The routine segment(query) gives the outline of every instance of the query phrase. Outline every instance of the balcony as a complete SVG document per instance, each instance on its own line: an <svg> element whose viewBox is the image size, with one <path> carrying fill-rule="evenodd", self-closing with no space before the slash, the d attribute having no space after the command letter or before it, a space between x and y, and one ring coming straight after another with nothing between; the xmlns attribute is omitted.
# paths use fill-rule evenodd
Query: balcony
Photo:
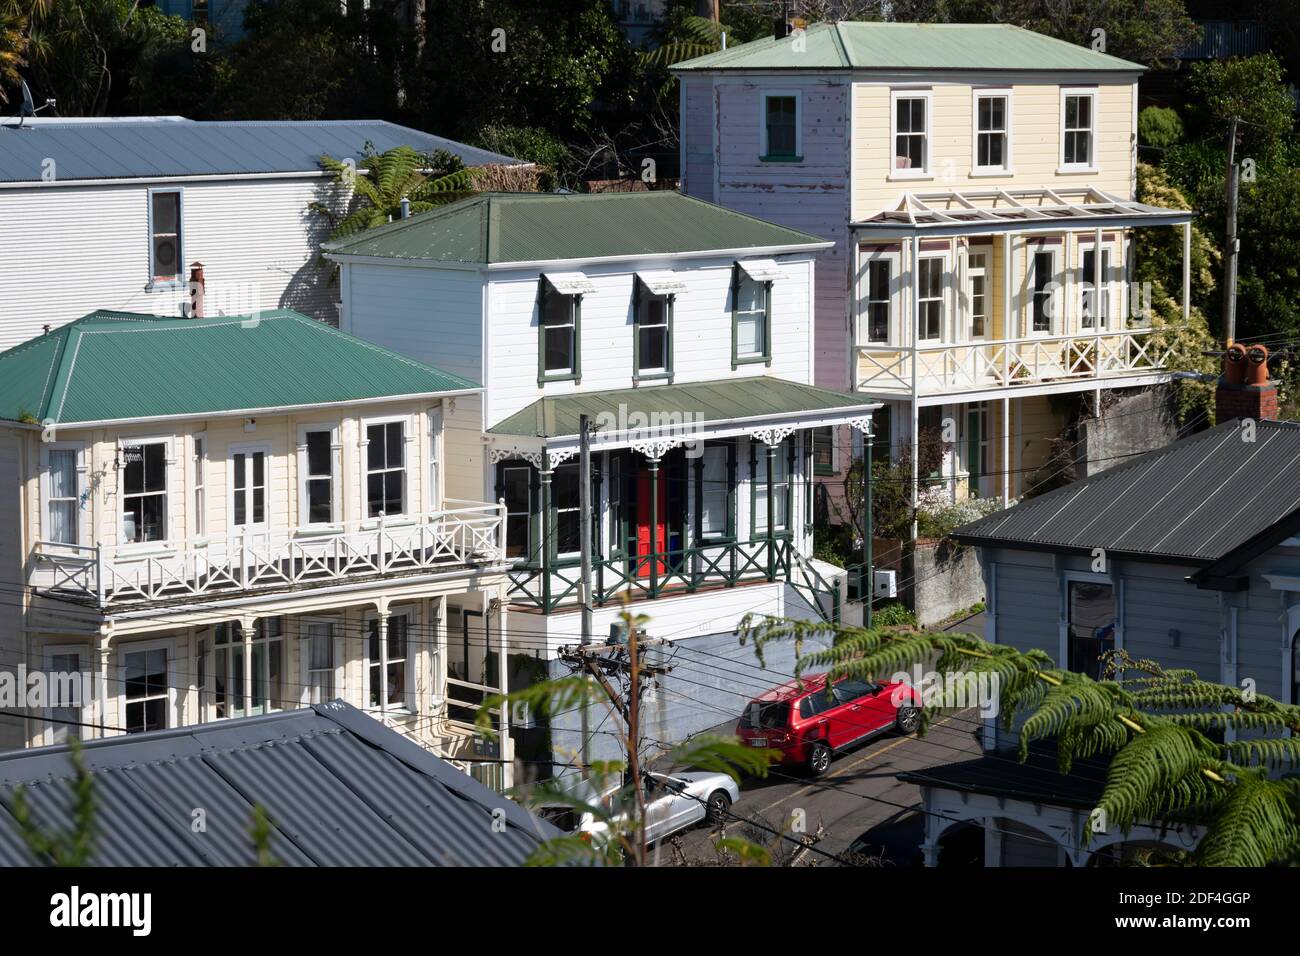
<svg viewBox="0 0 1300 956"><path fill-rule="evenodd" d="M1044 336L955 344L942 344L907 347L880 345L858 346L858 390L881 395L919 396L983 391L1067 382L1108 381L1118 378L1157 375L1165 371L1173 349L1173 328L1148 328L1054 336Z"/></svg>
<svg viewBox="0 0 1300 956"><path fill-rule="evenodd" d="M592 601L596 608L628 598L632 600L649 600L753 583L785 581L795 588L825 621L838 621L840 610L840 592L836 582L825 578L798 550L787 536L681 548L617 558L593 557ZM548 568L522 563L510 570L511 598L519 604L548 612L567 607L579 607L581 592L581 571L579 563L567 559Z"/></svg>
<svg viewBox="0 0 1300 956"><path fill-rule="evenodd" d="M504 561L502 530L506 516L499 504L449 499L445 510L424 515L380 518L373 527L328 533L302 529L254 533L173 547L165 545L81 546L39 541L31 558L28 582L34 589L101 607L330 585L382 577L448 570L461 566L495 565Z"/></svg>

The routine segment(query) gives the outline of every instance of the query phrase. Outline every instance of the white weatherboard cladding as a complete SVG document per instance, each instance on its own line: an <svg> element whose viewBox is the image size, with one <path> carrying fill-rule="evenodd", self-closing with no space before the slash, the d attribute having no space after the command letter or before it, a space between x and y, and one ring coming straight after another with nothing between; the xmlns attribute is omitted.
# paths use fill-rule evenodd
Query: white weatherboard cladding
<svg viewBox="0 0 1300 956"><path fill-rule="evenodd" d="M177 315L178 289L150 291L149 190L173 188L164 183L83 187L53 187L0 190L0 348L9 348L41 333L43 324L58 326L100 308ZM260 308L290 307L326 321L336 321L337 288L316 262L318 247L328 228L324 219L307 212L308 203L330 199L327 180L310 179L223 180L177 184L183 192L182 253L187 276L190 263L202 261L209 286L209 315L222 308L222 285L239 287L232 301L245 302L255 288Z"/></svg>
<svg viewBox="0 0 1300 956"><path fill-rule="evenodd" d="M489 360L487 423L497 422L542 397L631 387L633 359L633 308L634 274L650 263L587 266L582 271L596 289L583 295L581 313L581 382L553 382L540 389L537 384L537 273L522 270L490 273ZM731 287L734 258L683 260L673 264L677 277L687 285L686 291L676 294L673 312L673 355L674 383L682 383L767 374L796 382L811 382L809 363L811 256L793 255L779 258L780 277L772 283L772 364L770 370L760 363L731 369Z"/></svg>
<svg viewBox="0 0 1300 956"><path fill-rule="evenodd" d="M344 266L347 274L343 329L387 348L479 383L483 380L481 340L483 276L478 271L427 268L412 266L357 263Z"/></svg>

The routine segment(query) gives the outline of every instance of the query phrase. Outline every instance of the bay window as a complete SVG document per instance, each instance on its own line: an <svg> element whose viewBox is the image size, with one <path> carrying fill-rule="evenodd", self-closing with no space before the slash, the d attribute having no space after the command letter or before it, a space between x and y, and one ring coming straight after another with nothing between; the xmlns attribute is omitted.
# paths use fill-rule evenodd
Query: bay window
<svg viewBox="0 0 1300 956"><path fill-rule="evenodd" d="M1054 251L1040 248L1032 255L1032 331L1036 333L1046 333L1052 330L1055 308L1056 283L1055 279L1056 265L1056 257Z"/></svg>
<svg viewBox="0 0 1300 956"><path fill-rule="evenodd" d="M891 258L877 257L867 261L866 286L863 308L863 317L865 321L865 339L859 339L868 343L888 343L890 336L892 301L892 280L893 262Z"/></svg>
<svg viewBox="0 0 1300 956"><path fill-rule="evenodd" d="M1110 298L1109 281L1111 265L1111 254L1109 249L1103 248L1101 255L1101 285L1094 289L1096 254L1094 249L1088 248L1083 250L1081 258L1080 281L1081 295L1080 299L1082 323L1082 328L1106 328L1110 311Z"/></svg>

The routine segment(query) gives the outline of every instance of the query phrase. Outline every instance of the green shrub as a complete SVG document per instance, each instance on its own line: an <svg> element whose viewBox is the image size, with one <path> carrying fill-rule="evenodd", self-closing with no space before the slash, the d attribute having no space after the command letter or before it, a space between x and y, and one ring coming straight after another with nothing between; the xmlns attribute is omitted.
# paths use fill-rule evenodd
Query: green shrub
<svg viewBox="0 0 1300 956"><path fill-rule="evenodd" d="M1138 120L1139 139L1142 144L1164 149L1181 142L1184 136L1184 127L1180 116L1174 109L1154 106L1150 106L1140 112Z"/></svg>

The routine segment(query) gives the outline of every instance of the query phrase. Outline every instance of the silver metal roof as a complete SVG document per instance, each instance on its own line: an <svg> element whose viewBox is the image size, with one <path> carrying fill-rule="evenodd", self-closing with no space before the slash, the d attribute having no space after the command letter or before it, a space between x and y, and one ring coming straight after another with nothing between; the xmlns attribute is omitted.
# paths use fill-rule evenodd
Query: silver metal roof
<svg viewBox="0 0 1300 956"><path fill-rule="evenodd" d="M54 182L171 177L255 175L320 172L320 156L361 159L367 142L379 153L402 144L426 152L443 149L460 157L467 165L518 164L522 161L388 122L375 120L313 121L195 121L174 115L170 117L26 119L19 129L17 117L0 120L0 183L41 183L52 158Z"/></svg>
<svg viewBox="0 0 1300 956"><path fill-rule="evenodd" d="M338 701L269 716L229 720L181 729L88 741L83 754L93 777L98 837L92 863L101 866L237 866L255 863L255 850L249 834L254 805L262 805L274 826L269 848L276 861L287 866L517 866L543 840L560 835L558 830L356 709ZM10 810L15 786L22 784L39 827L47 831L69 832L73 770L67 747L47 747L0 756L0 866L35 865ZM192 825L196 809L203 812L205 827L197 833ZM497 809L504 815L505 829L493 825Z"/></svg>
<svg viewBox="0 0 1300 956"><path fill-rule="evenodd" d="M1130 555L1200 564L1217 561L1261 535L1300 509L1300 422L1256 421L1253 441L1244 440L1239 421L1233 420L957 529L954 536L964 543L997 547L1084 551L1101 548L1114 555Z"/></svg>

